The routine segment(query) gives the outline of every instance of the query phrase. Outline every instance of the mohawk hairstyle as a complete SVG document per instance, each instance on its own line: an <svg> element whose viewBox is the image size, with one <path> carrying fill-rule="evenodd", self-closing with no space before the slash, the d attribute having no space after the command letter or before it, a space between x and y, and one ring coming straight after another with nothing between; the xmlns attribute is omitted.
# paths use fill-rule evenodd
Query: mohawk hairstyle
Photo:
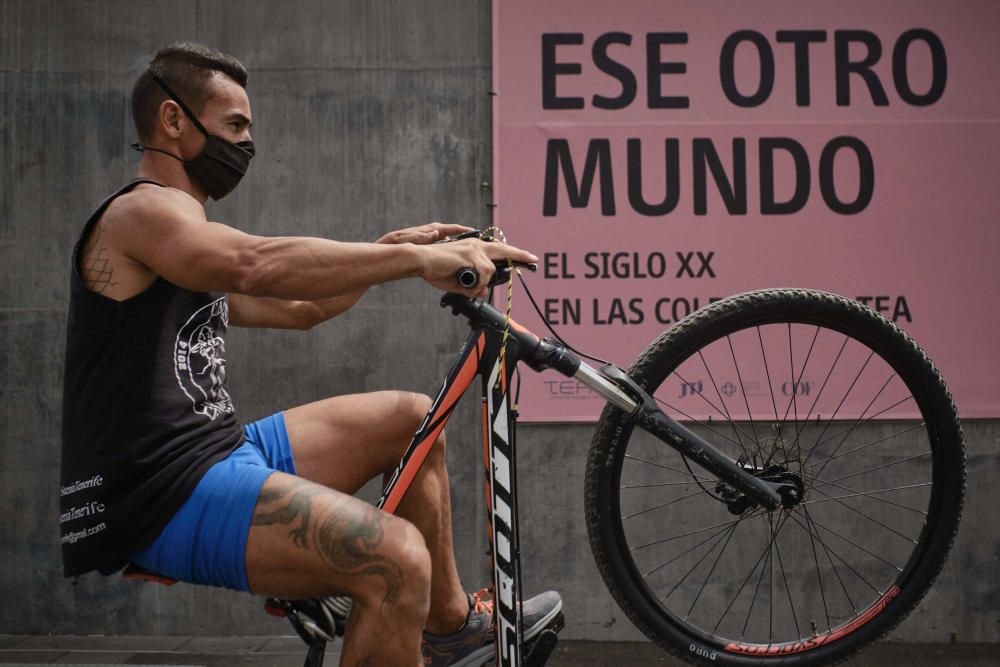
<svg viewBox="0 0 1000 667"><path fill-rule="evenodd" d="M149 73L154 72L174 91L195 114L200 113L213 92L211 82L214 72L220 72L245 88L249 77L246 68L234 57L193 42L177 42L160 50L134 85L132 95L132 110L134 123L140 140L144 143L151 138L160 106L167 96Z"/></svg>

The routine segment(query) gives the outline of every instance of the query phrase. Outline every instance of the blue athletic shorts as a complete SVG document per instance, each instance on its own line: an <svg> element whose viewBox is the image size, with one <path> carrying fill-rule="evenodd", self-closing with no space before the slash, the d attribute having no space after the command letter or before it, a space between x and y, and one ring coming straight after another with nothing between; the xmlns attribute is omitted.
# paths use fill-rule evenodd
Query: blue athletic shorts
<svg viewBox="0 0 1000 667"><path fill-rule="evenodd" d="M131 561L149 570L185 582L249 591L246 569L246 544L252 517L259 493L267 477L275 471L295 474L295 468L282 412L245 426L245 440L230 455L210 468L190 496L152 544L129 557Z"/></svg>

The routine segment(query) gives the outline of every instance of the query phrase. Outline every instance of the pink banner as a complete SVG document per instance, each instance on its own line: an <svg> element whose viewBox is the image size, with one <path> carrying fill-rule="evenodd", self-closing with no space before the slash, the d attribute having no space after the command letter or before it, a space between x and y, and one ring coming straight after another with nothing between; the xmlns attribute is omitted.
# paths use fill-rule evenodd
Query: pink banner
<svg viewBox="0 0 1000 667"><path fill-rule="evenodd" d="M1000 60L1000 4L993 2L883 1L734 3L717 1L494 0L494 220L512 242L544 258L538 274L526 278L558 332L575 346L626 367L646 345L680 318L715 299L757 288L791 286L828 290L863 301L903 328L920 343L943 372L964 418L1000 417L1000 355L996 350L1000 202L991 166L1000 152L1000 87L993 69ZM679 402L677 411L701 419L720 409L737 415L781 410L814 397L824 379L806 364L806 332L765 331L761 339L735 341L734 355L749 360L769 346L789 346L803 356L790 360L784 397L736 388L735 365L682 370L662 392ZM531 422L595 420L604 402L571 379L522 373L521 416ZM863 368L838 417L915 418L913 401L893 406L893 386L878 394L889 371L859 360L829 382L848 388L853 371ZM515 318L540 335L545 328L524 297L515 292ZM819 342L815 359L836 353L837 341Z"/></svg>

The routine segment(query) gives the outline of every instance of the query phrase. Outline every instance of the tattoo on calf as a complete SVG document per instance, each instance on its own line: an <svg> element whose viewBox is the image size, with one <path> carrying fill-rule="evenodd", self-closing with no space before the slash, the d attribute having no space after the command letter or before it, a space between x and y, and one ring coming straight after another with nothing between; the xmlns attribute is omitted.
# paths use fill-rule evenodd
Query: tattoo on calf
<svg viewBox="0 0 1000 667"><path fill-rule="evenodd" d="M359 513L356 507L348 507L339 502L328 512L313 517L312 498L327 493L325 488L302 479L293 478L287 482L262 489L252 521L252 525L294 524L301 515L301 524L290 529L289 535L296 546L303 549L310 549L310 534L317 553L338 573L349 575L369 575L381 578L385 583L386 591L382 604L383 609L395 603L401 594L403 573L399 564L377 552L384 539L384 516L377 508L365 504Z"/></svg>

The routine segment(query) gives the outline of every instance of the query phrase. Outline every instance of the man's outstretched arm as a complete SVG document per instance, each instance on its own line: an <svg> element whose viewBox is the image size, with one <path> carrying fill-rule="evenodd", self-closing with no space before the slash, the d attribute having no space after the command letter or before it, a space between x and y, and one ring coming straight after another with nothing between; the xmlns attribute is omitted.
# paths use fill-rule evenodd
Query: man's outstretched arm
<svg viewBox="0 0 1000 667"><path fill-rule="evenodd" d="M114 244L121 252L172 283L191 290L226 292L291 300L312 301L347 295L373 285L408 277L421 277L439 289L460 291L470 296L485 293L485 283L494 272L493 261L507 258L524 262L538 261L533 255L517 248L468 239L442 245L420 245L412 243L344 243L320 238L251 236L224 225L207 221L200 205L185 194L173 190L148 188L122 197L116 215L124 224L113 225ZM468 266L478 270L484 285L471 289L458 289L454 277L458 269Z"/></svg>
<svg viewBox="0 0 1000 667"><path fill-rule="evenodd" d="M361 289L348 294L321 300L309 301L298 300L294 301L229 293L229 321L232 326L263 328L301 329L306 330L341 314L352 307L363 295L367 289ZM422 245L471 230L466 226L434 222L429 224L393 231L379 238L375 243L384 244L412 243Z"/></svg>

